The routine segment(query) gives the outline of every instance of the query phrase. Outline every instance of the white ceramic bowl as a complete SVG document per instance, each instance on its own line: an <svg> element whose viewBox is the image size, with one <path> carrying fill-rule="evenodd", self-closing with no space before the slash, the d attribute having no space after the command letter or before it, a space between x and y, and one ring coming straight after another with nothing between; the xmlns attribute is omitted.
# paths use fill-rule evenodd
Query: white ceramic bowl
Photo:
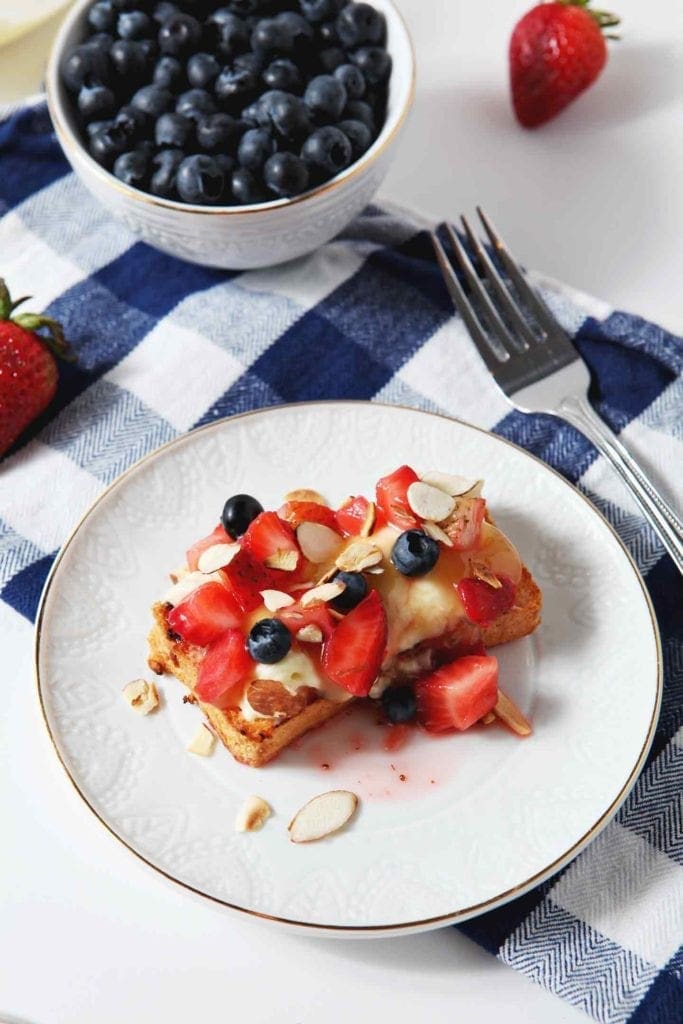
<svg viewBox="0 0 683 1024"><path fill-rule="evenodd" d="M415 77L414 51L405 23L390 0L371 0L376 8L385 14L388 28L388 48L393 60L387 115L383 129L371 148L355 163L328 182L292 200L277 200L259 205L224 207L192 205L158 198L122 183L90 157L81 141L59 71L64 54L85 37L86 11L93 0L77 0L65 19L51 51L46 80L48 105L56 134L72 168L92 194L136 234L152 246L195 263L229 269L246 269L281 263L310 252L338 234L368 203L386 174L413 100Z"/></svg>

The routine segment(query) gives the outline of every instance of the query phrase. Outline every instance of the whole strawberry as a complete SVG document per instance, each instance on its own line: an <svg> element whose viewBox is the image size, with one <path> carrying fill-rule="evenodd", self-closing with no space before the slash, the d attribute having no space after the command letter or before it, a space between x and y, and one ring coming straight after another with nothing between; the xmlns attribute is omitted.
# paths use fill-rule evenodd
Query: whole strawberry
<svg viewBox="0 0 683 1024"><path fill-rule="evenodd" d="M606 38L615 38L603 33L604 29L619 24L619 19L611 14L589 9L590 0L558 0L537 5L518 22L512 34L509 51L510 79L513 105L519 122L526 127L535 127L554 117L597 79L607 60Z"/></svg>
<svg viewBox="0 0 683 1024"><path fill-rule="evenodd" d="M17 307L25 302L27 297L12 302L4 280L0 278L0 456L5 453L23 431L52 401L57 388L58 372L53 353L69 359L69 351L60 325L48 317L29 313L13 314ZM45 327L50 335L45 337L35 333Z"/></svg>

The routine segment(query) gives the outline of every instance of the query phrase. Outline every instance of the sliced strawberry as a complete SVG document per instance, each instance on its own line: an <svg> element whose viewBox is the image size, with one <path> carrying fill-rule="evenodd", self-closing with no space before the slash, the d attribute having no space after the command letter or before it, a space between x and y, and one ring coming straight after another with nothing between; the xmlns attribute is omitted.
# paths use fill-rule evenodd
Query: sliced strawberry
<svg viewBox="0 0 683 1024"><path fill-rule="evenodd" d="M245 638L241 631L236 629L229 629L225 634L211 644L199 668L199 675L195 693L199 699L222 709L236 705L241 698L241 686L255 666L245 647Z"/></svg>
<svg viewBox="0 0 683 1024"><path fill-rule="evenodd" d="M376 590L372 592L341 620L323 647L322 665L327 677L357 697L366 697L378 675L385 651L387 638L387 625L386 614L380 597Z"/></svg>
<svg viewBox="0 0 683 1024"><path fill-rule="evenodd" d="M203 646L212 642L228 629L239 627L242 619L241 609L234 594L219 582L210 581L198 588L168 613L168 626L187 642Z"/></svg>
<svg viewBox="0 0 683 1024"><path fill-rule="evenodd" d="M413 469L405 464L392 473L380 479L376 487L376 502L388 521L403 531L416 528L419 524L408 503L407 492L410 485L420 479Z"/></svg>
<svg viewBox="0 0 683 1024"><path fill-rule="evenodd" d="M221 571L240 608L246 613L259 607L262 603L261 591L265 589L284 589L281 578L292 574L267 569L261 562L256 560L248 551L241 549L226 568Z"/></svg>
<svg viewBox="0 0 683 1024"><path fill-rule="evenodd" d="M214 545L222 543L227 544L233 542L231 538L226 532L220 523L209 535L199 540L187 550L186 556L188 566L191 571L196 571L199 558L203 552Z"/></svg>
<svg viewBox="0 0 683 1024"><path fill-rule="evenodd" d="M281 519L276 512L262 512L253 520L242 539L243 548L253 559L271 569L277 569L284 575L296 571L301 564L302 556L292 527ZM277 563L282 558L286 558L290 554L295 556L292 566L286 573Z"/></svg>
<svg viewBox="0 0 683 1024"><path fill-rule="evenodd" d="M336 515L337 529L341 530L345 536L358 536L365 521L370 503L363 495L349 498L337 511Z"/></svg>
<svg viewBox="0 0 683 1024"><path fill-rule="evenodd" d="M482 526L486 510L486 500L481 498L465 498L458 503L455 513L446 526L446 531L452 542L453 549L457 551L467 551L478 547L480 539Z"/></svg>
<svg viewBox="0 0 683 1024"><path fill-rule="evenodd" d="M456 588L463 605L467 619L479 626L488 626L501 615L509 611L514 604L516 589L515 585L509 577L501 574L498 578L501 584L501 588L496 588L483 580L469 577L463 579L458 583Z"/></svg>
<svg viewBox="0 0 683 1024"><path fill-rule="evenodd" d="M498 662L493 656L469 655L443 666L416 684L417 710L418 720L429 732L443 732L455 730L466 730L493 709L497 701L498 689Z"/></svg>
<svg viewBox="0 0 683 1024"><path fill-rule="evenodd" d="M282 505L277 514L295 530L303 522L320 523L334 530L338 530L337 521L334 511L330 507L309 501L289 501Z"/></svg>
<svg viewBox="0 0 683 1024"><path fill-rule="evenodd" d="M325 640L329 638L337 625L327 606L323 604L307 608L302 608L299 602L279 610L276 614L287 626L294 636L302 628L308 625L317 626L321 631Z"/></svg>

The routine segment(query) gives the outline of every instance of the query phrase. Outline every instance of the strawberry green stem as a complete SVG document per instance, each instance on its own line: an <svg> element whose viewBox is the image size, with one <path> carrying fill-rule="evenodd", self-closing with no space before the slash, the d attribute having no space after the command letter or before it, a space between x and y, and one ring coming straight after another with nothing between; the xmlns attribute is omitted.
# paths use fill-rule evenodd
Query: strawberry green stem
<svg viewBox="0 0 683 1024"><path fill-rule="evenodd" d="M15 310L31 297L25 296L13 302L4 279L0 278L0 321L11 321L28 331L37 332L44 329L48 331L48 336L40 336L42 340L55 355L66 361L74 361L74 356L65 338L61 324L49 317L41 314L23 313L13 316Z"/></svg>
<svg viewBox="0 0 683 1024"><path fill-rule="evenodd" d="M621 19L616 15L610 12L592 9L589 7L591 0L559 0L559 2L567 6L575 6L580 7L596 21L601 30L619 25ZM612 35L606 37L612 39L616 39L619 37Z"/></svg>

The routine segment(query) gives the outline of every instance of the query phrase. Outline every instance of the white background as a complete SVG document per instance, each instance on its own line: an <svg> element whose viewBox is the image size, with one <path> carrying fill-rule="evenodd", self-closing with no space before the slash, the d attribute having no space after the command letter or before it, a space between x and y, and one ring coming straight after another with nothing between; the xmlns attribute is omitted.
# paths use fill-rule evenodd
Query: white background
<svg viewBox="0 0 683 1024"><path fill-rule="evenodd" d="M568 1024L587 1018L512 972L450 929L418 936L376 941L339 941L300 938L232 915L172 887L116 843L80 802L55 759L40 718L32 675L30 625L0 603L3 673L3 713L0 719L0 814L0 1016L40 1024L111 1024L162 1021L166 1024L240 1018L254 1024L344 1024L348 1021L448 1021ZM383 193L441 219L483 204L524 263L683 333L682 243L683 215L683 6L675 0L614 0L623 18L623 41L613 45L609 66L598 84L556 122L532 133L518 128L510 113L507 92L506 43L513 23L529 4L518 0L399 0L415 39L420 73L415 111ZM0 53L0 104L36 92L56 22L52 20Z"/></svg>

